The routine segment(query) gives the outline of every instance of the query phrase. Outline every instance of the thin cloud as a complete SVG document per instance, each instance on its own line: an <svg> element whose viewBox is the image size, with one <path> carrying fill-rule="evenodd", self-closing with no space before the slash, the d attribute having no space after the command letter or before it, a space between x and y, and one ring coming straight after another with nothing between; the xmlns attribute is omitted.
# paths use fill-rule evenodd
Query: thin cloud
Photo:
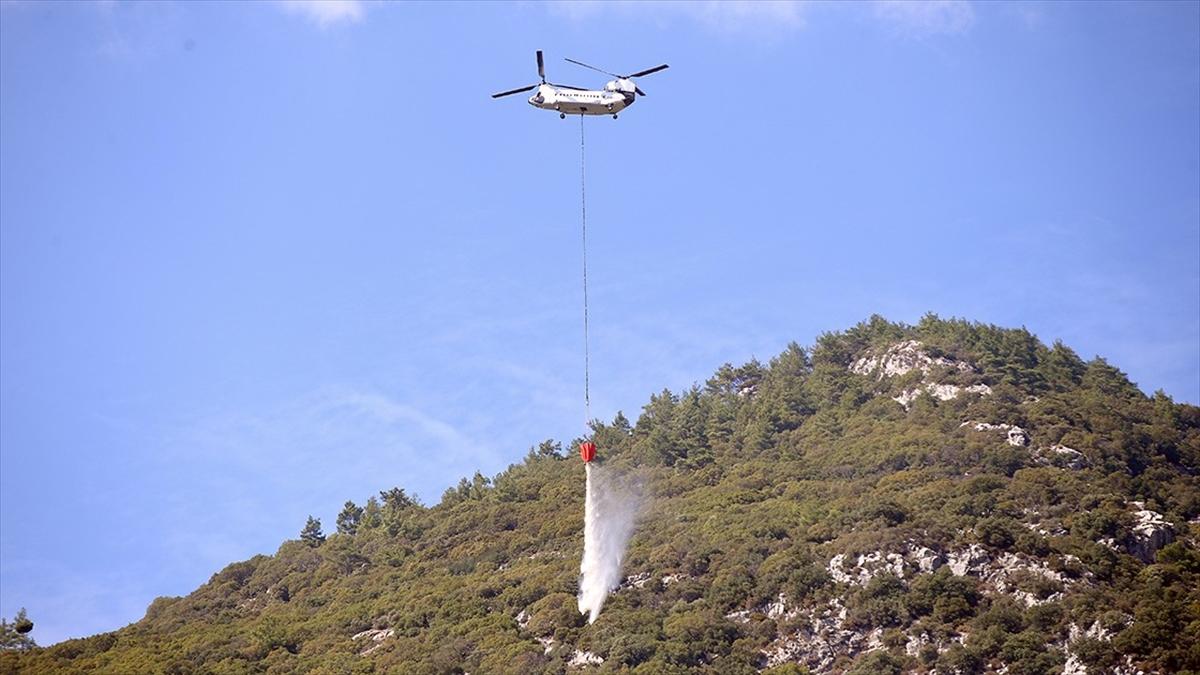
<svg viewBox="0 0 1200 675"><path fill-rule="evenodd" d="M603 13L614 13L663 21L679 18L692 21L717 32L734 33L776 33L803 27L808 3L802 0L793 0L732 2L723 0L649 1L618 0L614 1L590 0L547 2L550 11L576 21L592 19Z"/></svg>
<svg viewBox="0 0 1200 675"><path fill-rule="evenodd" d="M922 38L937 35L955 35L967 33L975 22L975 14L971 5L964 0L880 0L874 4L874 17L890 27L897 33L905 37Z"/></svg>
<svg viewBox="0 0 1200 675"><path fill-rule="evenodd" d="M861 8L868 8L869 16L901 36L918 39L938 35L955 35L967 33L975 23L975 10L967 0L879 0L865 7L853 4L819 3L797 0L731 2L722 0L689 0L683 1L578 0L545 3L550 11L573 21L591 21L606 14L655 21L661 24L682 20L689 21L714 32L731 35L776 36L806 28L815 10L826 13L842 10L857 11Z"/></svg>
<svg viewBox="0 0 1200 675"><path fill-rule="evenodd" d="M1046 6L1040 3L1028 2L1020 2L1018 3L1008 3L1004 5L1010 14L1015 16L1023 27L1029 30L1035 30L1041 28L1046 18Z"/></svg>
<svg viewBox="0 0 1200 675"><path fill-rule="evenodd" d="M315 24L321 28L327 28L340 24L355 23L363 19L366 9L365 4L359 0L279 0L277 4L289 13L299 15Z"/></svg>

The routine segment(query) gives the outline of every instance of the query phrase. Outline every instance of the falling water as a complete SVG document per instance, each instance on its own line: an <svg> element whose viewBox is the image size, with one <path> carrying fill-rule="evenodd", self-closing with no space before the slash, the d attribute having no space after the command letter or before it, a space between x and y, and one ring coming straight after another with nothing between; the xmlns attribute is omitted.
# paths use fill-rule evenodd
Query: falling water
<svg viewBox="0 0 1200 675"><path fill-rule="evenodd" d="M603 470L589 462L586 466L587 488L585 503L584 552L581 565L581 576L578 604L580 612L587 614L589 623L595 622L607 595L621 581L621 565L641 504L640 492L634 485L617 477L609 475Z"/></svg>

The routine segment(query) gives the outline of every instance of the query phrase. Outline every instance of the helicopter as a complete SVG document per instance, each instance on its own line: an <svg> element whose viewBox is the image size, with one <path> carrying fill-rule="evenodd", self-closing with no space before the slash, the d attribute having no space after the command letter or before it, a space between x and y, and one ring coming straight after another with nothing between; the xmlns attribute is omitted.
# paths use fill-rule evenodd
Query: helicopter
<svg viewBox="0 0 1200 675"><path fill-rule="evenodd" d="M669 68L667 63L627 75L618 75L569 58L565 61L617 78L606 83L601 91L546 82L542 50L537 50L536 57L540 83L495 94L491 98L499 98L536 89L536 93L527 100L530 104L541 109L558 111L560 118L565 118L567 113L585 115L611 115L616 120L619 112L634 103L637 97L646 95L632 80L644 76Z"/></svg>

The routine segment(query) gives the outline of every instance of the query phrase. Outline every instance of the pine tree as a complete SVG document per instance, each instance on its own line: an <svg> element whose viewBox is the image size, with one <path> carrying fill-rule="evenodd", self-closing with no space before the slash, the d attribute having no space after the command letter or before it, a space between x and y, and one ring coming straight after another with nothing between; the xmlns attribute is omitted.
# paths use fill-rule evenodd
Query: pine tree
<svg viewBox="0 0 1200 675"><path fill-rule="evenodd" d="M548 439L540 443L536 450L536 456L546 458L562 458L561 443L557 442L552 439Z"/></svg>
<svg viewBox="0 0 1200 675"><path fill-rule="evenodd" d="M383 501L383 506L385 510L394 511L398 511L416 504L414 498L408 496L403 488L396 487L385 491L381 491L380 496Z"/></svg>
<svg viewBox="0 0 1200 675"><path fill-rule="evenodd" d="M325 540L325 536L322 532L320 519L313 518L310 514L307 520L306 524L302 530L300 536L301 540L313 547L319 547Z"/></svg>
<svg viewBox="0 0 1200 675"><path fill-rule="evenodd" d="M353 501L348 500L345 504L343 509L338 515L336 524L338 534L352 535L356 534L364 514L364 509L355 505Z"/></svg>
<svg viewBox="0 0 1200 675"><path fill-rule="evenodd" d="M25 651L37 647L36 642L27 634L32 630L34 625L32 621L28 619L25 608L21 608L16 615L11 623L0 618L0 650Z"/></svg>

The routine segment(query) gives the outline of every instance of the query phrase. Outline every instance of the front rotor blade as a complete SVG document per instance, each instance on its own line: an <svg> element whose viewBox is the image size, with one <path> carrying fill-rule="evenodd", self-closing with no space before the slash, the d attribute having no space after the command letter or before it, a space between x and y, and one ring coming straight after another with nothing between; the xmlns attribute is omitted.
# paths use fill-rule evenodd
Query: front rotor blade
<svg viewBox="0 0 1200 675"><path fill-rule="evenodd" d="M642 96L646 96L645 92L643 91L639 88L635 86L635 91L638 95Z"/></svg>
<svg viewBox="0 0 1200 675"><path fill-rule="evenodd" d="M626 77L632 78L644 76L667 69L669 67L666 63L658 66L645 70L634 73Z"/></svg>
<svg viewBox="0 0 1200 675"><path fill-rule="evenodd" d="M593 70L610 76L619 78L621 76L603 70L582 62L578 61L568 58L565 59L565 60L574 64L585 67Z"/></svg>
<svg viewBox="0 0 1200 675"><path fill-rule="evenodd" d="M499 93L492 95L492 98L498 98L510 95L529 91L538 87L538 84L534 84L526 87L520 88Z"/></svg>
<svg viewBox="0 0 1200 675"><path fill-rule="evenodd" d="M543 83L545 80L543 54L541 50L536 51L536 56L538 68L538 73L540 78Z"/></svg>

